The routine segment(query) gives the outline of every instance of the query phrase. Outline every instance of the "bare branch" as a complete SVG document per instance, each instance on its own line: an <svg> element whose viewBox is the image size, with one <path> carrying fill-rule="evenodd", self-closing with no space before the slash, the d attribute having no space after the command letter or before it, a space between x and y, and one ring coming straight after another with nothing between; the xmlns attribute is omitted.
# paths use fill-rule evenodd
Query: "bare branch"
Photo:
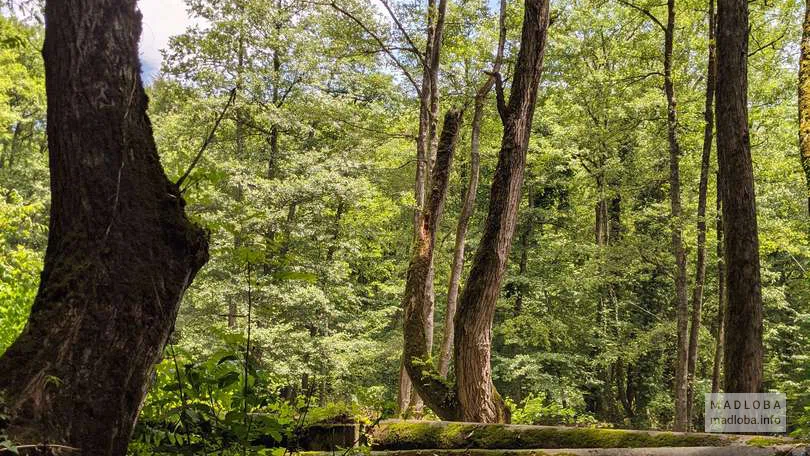
<svg viewBox="0 0 810 456"><path fill-rule="evenodd" d="M648 10L637 5L631 2L624 0L616 0L621 4L629 7L636 10L649 18L663 30L666 31L666 26L654 15Z"/></svg>
<svg viewBox="0 0 810 456"><path fill-rule="evenodd" d="M419 59L421 64L425 67L425 62L424 57L415 44L408 33L403 26L401 22L393 11L388 2L388 0L380 0L380 1L387 11L394 22L398 29L405 39L410 46L409 50L415 53Z"/></svg>
<svg viewBox="0 0 810 456"><path fill-rule="evenodd" d="M759 52L769 47L774 47L775 49L775 44L782 40L786 36L787 28L785 28L780 35L776 38L767 43L760 46L755 50L748 53L749 58L753 56ZM753 33L752 36L753 38Z"/></svg>
<svg viewBox="0 0 810 456"><path fill-rule="evenodd" d="M421 90L420 87L405 66L399 60L394 53L382 40L379 36L375 33L358 18L346 9L339 7L335 1L330 1L329 6L342 14L354 22L374 39L381 48L400 69L413 86L417 92L417 94L421 94Z"/></svg>
<svg viewBox="0 0 810 456"><path fill-rule="evenodd" d="M217 130L227 111L235 100L236 94L236 87L230 91L229 99L220 113L215 122L213 127L206 138L186 172L181 176L175 184L178 188L190 174L201 158L203 153L214 139Z"/></svg>

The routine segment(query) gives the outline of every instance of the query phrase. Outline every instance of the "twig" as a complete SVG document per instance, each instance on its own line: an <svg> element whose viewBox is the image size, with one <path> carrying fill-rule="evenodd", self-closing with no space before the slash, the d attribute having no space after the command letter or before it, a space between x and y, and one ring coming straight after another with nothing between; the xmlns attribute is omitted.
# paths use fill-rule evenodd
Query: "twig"
<svg viewBox="0 0 810 456"><path fill-rule="evenodd" d="M203 153L214 139L217 130L227 111L234 101L236 96L236 90L235 88L230 91L229 99L217 118L213 127L192 161L189 167L174 185L179 189L180 186L189 175L200 160Z"/></svg>
<svg viewBox="0 0 810 456"><path fill-rule="evenodd" d="M388 48L379 36L354 15L345 9L338 6L335 1L330 1L329 5L334 9L353 21L376 41L381 48L400 69L415 89L418 95L421 95L421 91L420 87L405 66L399 61L390 48Z"/></svg>
<svg viewBox="0 0 810 456"><path fill-rule="evenodd" d="M411 51L415 53L419 59L424 68L426 65L423 55L421 53L393 11L388 2L388 0L380 0L380 1L387 11L394 22L398 29L402 34L405 39L408 43Z"/></svg>
<svg viewBox="0 0 810 456"><path fill-rule="evenodd" d="M665 32L666 28L663 23L648 10L641 7L635 4L625 0L616 0L621 4L629 7L636 10L649 18Z"/></svg>

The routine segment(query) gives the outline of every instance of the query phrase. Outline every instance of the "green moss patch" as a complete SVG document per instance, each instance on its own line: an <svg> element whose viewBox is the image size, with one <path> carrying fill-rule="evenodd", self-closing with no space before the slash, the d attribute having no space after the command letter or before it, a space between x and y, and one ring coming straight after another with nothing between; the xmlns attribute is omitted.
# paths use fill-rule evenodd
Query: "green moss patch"
<svg viewBox="0 0 810 456"><path fill-rule="evenodd" d="M625 430L490 424L403 421L383 422L372 438L372 449L377 450L452 449L551 449L690 447L725 446L730 444L730 440L722 436L707 434L690 434L667 432L629 431Z"/></svg>

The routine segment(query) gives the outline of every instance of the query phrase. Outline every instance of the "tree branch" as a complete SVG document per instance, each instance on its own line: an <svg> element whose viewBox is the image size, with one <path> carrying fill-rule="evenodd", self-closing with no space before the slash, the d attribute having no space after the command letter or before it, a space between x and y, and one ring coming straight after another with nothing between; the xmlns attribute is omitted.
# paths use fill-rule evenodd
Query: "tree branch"
<svg viewBox="0 0 810 456"><path fill-rule="evenodd" d="M201 158L204 152L213 140L216 132L227 111L235 100L236 94L236 90L235 88L230 91L229 99L217 118L213 127L192 161L189 167L174 185L178 188L190 174Z"/></svg>
<svg viewBox="0 0 810 456"><path fill-rule="evenodd" d="M353 21L374 39L382 49L397 66L402 71L404 75L414 87L417 93L421 95L421 89L405 66L399 61L393 52L382 40L382 39L352 13L341 7L333 0L328 4L334 9Z"/></svg>
<svg viewBox="0 0 810 456"><path fill-rule="evenodd" d="M423 67L425 66L425 62L424 57L407 32L404 28L400 21L393 11L388 2L388 0L380 0L380 1L387 11L397 27L400 32L408 43L410 47L409 51L411 51L415 53L419 59Z"/></svg>
<svg viewBox="0 0 810 456"><path fill-rule="evenodd" d="M636 10L649 18L663 30L666 31L666 26L656 17L648 10L628 1L624 0L616 0L621 4L629 7Z"/></svg>

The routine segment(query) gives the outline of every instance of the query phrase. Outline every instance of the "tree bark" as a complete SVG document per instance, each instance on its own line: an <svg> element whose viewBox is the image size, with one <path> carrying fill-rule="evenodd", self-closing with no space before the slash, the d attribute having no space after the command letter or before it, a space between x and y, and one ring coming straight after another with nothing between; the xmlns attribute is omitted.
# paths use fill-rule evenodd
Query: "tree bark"
<svg viewBox="0 0 810 456"><path fill-rule="evenodd" d="M723 347L725 324L726 288L723 231L722 206L722 201L719 189L721 185L719 171L717 175L718 187L718 192L716 198L716 205L717 209L716 220L717 250L718 309L716 343L713 364L712 387L712 393L718 393L720 390L721 378L721 368L723 361Z"/></svg>
<svg viewBox="0 0 810 456"><path fill-rule="evenodd" d="M543 63L549 18L549 0L526 0L520 49L517 59L508 106L504 105L502 88L498 87L504 129L501 148L491 188L489 209L483 234L477 250L467 283L460 299L455 330L456 345L454 350L457 381L457 395L462 419L466 421L485 422L508 421L508 412L493 385L490 361L491 331L495 308L513 237L525 171L526 155Z"/></svg>
<svg viewBox="0 0 810 456"><path fill-rule="evenodd" d="M474 210L479 180L480 160L480 137L486 99L495 82L494 76L490 74L484 84L478 89L474 102L474 111L471 129L470 176L457 226L453 260L449 282L447 302L442 343L440 351L438 369L441 376L446 378L448 372L453 347L454 333L454 322L461 277L463 272L466 236L469 220ZM499 27L499 40L492 73L500 72L505 44L506 26L506 0L501 0L500 4Z"/></svg>
<svg viewBox="0 0 810 456"><path fill-rule="evenodd" d="M429 292L425 286L432 264L436 234L442 213L448 185L451 164L462 119L462 111L450 110L446 114L433 173L431 191L426 205L419 218L420 224L408 270L403 305L405 310L403 363L411 379L419 379L413 383L415 388L431 409L444 419L454 421L457 417L457 408L452 391L438 376L422 375L430 361L430 349L428 336L425 331L425 314L424 309L429 298Z"/></svg>
<svg viewBox="0 0 810 456"><path fill-rule="evenodd" d="M762 308L759 251L754 183L748 123L747 92L748 20L748 5L746 0L718 0L717 58L717 144L722 193L727 289L726 327L724 349L725 391L729 393L760 393L762 386L763 351L762 340Z"/></svg>
<svg viewBox="0 0 810 456"><path fill-rule="evenodd" d="M714 0L709 0L709 37L707 77L704 111L704 132L699 191L697 221L697 252L695 278L692 299L692 311L688 347L688 363L687 422L691 424L693 414L694 392L694 381L701 320L701 312L706 271L706 210L709 172L713 135L714 117L713 106L716 75L715 68L715 56L714 31L715 25Z"/></svg>
<svg viewBox="0 0 810 456"><path fill-rule="evenodd" d="M181 296L207 258L207 235L184 217L184 202L176 185L168 181L161 167L146 110L148 101L142 87L138 49L141 23L135 0L88 0L81 2L46 1L46 35L44 47L48 109L48 135L52 198L49 239L40 286L26 329L0 360L0 385L12 414L10 437L17 443L53 442L75 447L89 455L124 455L154 367L173 328Z"/></svg>
<svg viewBox="0 0 810 456"><path fill-rule="evenodd" d="M664 67L664 89L667 100L667 121L670 171L669 175L672 241L672 250L676 266L675 276L677 331L677 361L675 385L675 431L683 431L687 429L687 414L688 309L685 250L683 245L681 220L682 214L680 188L680 177L679 162L681 153L677 135L678 120L674 84L672 77L672 58L674 43L675 19L675 0L667 0L667 20L665 28Z"/></svg>
<svg viewBox="0 0 810 456"><path fill-rule="evenodd" d="M800 47L800 51L798 90L799 122L800 156L801 163L806 179L806 186L808 215L810 215L810 0L806 0L806 5L802 29L802 35Z"/></svg>
<svg viewBox="0 0 810 456"><path fill-rule="evenodd" d="M425 202L426 192L435 159L436 142L438 134L437 129L439 103L438 84L439 67L446 11L447 0L439 0L438 7L435 0L428 0L428 15L425 51L423 55L423 73L419 96L420 103L419 124L417 140L417 157L415 195L417 209L414 214L414 238L418 236L421 223L420 219ZM401 366L398 399L398 410L400 414L405 413L410 409L421 411L423 399L413 390L413 384L402 362ZM424 286L427 290L428 298L423 309L425 326L424 328L431 352L433 340L435 298L434 283L434 268L431 262Z"/></svg>

